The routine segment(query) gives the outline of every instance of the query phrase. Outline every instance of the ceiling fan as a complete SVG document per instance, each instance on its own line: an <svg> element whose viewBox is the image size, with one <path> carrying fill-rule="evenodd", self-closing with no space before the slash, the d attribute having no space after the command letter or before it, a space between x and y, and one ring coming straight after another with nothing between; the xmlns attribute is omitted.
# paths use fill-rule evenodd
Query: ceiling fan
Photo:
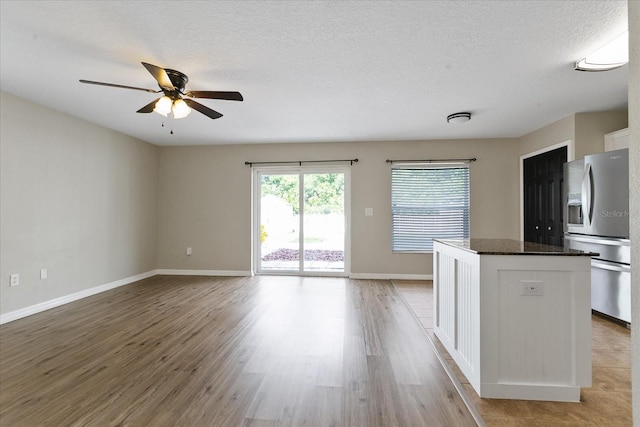
<svg viewBox="0 0 640 427"><path fill-rule="evenodd" d="M147 113L156 112L166 117L171 113L174 119L184 118L190 113L191 108L213 119L221 118L222 114L189 98L219 99L224 100L243 101L243 97L239 92L225 91L184 91L189 78L183 73L179 71L159 67L142 61L143 66L151 73L158 83L160 90L156 90L116 84L84 80L78 80L82 83L138 90L154 93L164 92L164 95L139 109L137 113Z"/></svg>

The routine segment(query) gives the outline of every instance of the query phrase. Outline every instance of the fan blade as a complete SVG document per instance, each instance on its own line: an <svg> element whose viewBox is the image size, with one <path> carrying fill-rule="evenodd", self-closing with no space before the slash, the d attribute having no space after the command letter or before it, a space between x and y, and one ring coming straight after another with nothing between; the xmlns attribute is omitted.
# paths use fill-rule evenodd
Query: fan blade
<svg viewBox="0 0 640 427"><path fill-rule="evenodd" d="M196 110L212 119L216 119L222 117L222 114L207 107L197 102L190 99L184 99L185 103L191 107L192 109Z"/></svg>
<svg viewBox="0 0 640 427"><path fill-rule="evenodd" d="M81 84L82 83L98 85L113 87L121 88L138 90L153 93L157 93L161 92L159 90L155 90L142 88L123 85L115 84L100 82L85 80L80 79Z"/></svg>
<svg viewBox="0 0 640 427"><path fill-rule="evenodd" d="M142 62L143 66L150 72L159 84L161 88L169 90L175 90L174 86L169 77L165 69L156 66L148 63Z"/></svg>
<svg viewBox="0 0 640 427"><path fill-rule="evenodd" d="M150 113L154 111L155 106L157 102L160 98L158 98L156 99L150 103L138 110L137 113Z"/></svg>
<svg viewBox="0 0 640 427"><path fill-rule="evenodd" d="M185 96L195 98L219 99L226 100L243 101L243 96L239 92L217 91L190 91L185 94Z"/></svg>

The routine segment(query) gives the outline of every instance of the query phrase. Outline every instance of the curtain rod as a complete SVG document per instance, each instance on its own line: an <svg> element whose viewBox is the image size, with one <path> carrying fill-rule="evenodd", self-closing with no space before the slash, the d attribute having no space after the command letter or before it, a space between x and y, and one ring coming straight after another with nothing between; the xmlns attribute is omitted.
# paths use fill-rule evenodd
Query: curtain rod
<svg viewBox="0 0 640 427"><path fill-rule="evenodd" d="M297 164L301 167L303 163L329 163L346 162L350 162L350 164L356 163L360 160L356 158L354 159L350 159L328 160L312 160L304 161L306 160L296 161L291 161L269 162L253 162L245 161L245 165L253 166L254 165L264 165L271 164L275 165L280 164Z"/></svg>
<svg viewBox="0 0 640 427"><path fill-rule="evenodd" d="M436 159L414 160L395 160L387 159L386 162L391 164L398 163L437 163L460 162L473 162L477 160L475 157L474 158L462 159Z"/></svg>

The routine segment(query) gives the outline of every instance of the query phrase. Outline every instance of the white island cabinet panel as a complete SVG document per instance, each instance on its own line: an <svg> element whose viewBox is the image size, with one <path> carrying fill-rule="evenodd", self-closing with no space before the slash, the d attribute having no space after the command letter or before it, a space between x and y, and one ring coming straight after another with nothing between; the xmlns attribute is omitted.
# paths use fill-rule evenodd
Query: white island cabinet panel
<svg viewBox="0 0 640 427"><path fill-rule="evenodd" d="M483 239L459 242L435 241L434 249L435 334L451 355L480 397L535 400L566 401L580 401L580 387L590 387L591 380L590 253L508 240L493 240Z"/></svg>

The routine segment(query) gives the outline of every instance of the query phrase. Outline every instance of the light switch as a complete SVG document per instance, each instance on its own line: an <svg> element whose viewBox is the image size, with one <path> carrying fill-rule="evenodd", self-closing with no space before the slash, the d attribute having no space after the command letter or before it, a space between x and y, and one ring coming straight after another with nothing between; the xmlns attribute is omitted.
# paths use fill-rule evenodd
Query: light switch
<svg viewBox="0 0 640 427"><path fill-rule="evenodd" d="M373 216L373 208L365 208L365 216Z"/></svg>
<svg viewBox="0 0 640 427"><path fill-rule="evenodd" d="M47 279L48 275L48 271L47 268L41 268L40 271L40 279L42 280Z"/></svg>

